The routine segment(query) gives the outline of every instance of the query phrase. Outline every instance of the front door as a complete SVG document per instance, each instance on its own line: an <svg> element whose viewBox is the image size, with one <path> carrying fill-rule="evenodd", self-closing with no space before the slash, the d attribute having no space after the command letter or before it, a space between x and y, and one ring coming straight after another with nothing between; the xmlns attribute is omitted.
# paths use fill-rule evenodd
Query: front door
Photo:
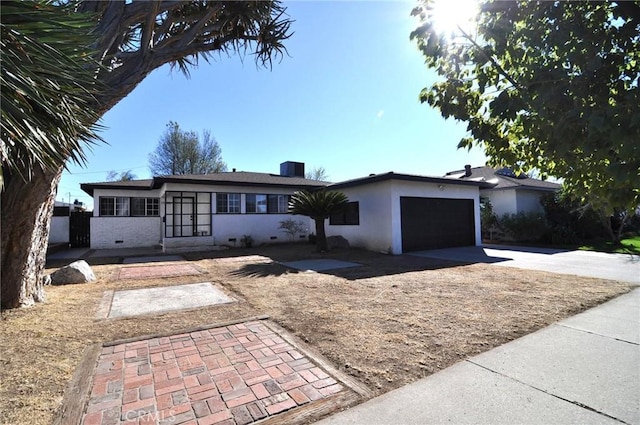
<svg viewBox="0 0 640 425"><path fill-rule="evenodd" d="M177 237L186 236L194 236L194 198L190 197L175 197L173 200L173 236Z"/></svg>

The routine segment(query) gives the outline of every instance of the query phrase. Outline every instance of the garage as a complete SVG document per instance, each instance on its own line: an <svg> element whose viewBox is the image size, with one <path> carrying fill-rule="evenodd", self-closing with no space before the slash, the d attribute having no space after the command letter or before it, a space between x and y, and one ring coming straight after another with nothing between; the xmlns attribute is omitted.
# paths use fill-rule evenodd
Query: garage
<svg viewBox="0 0 640 425"><path fill-rule="evenodd" d="M429 198L417 197L400 197L402 250L404 252L464 246L471 246L475 245L474 199Z"/></svg>

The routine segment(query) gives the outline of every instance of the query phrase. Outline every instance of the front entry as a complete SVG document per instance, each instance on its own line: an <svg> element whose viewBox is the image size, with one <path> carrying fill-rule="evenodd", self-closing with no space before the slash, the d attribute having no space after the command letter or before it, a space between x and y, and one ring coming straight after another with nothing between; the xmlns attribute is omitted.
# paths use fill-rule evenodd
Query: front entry
<svg viewBox="0 0 640 425"><path fill-rule="evenodd" d="M194 198L190 197L173 197L173 237L194 236Z"/></svg>

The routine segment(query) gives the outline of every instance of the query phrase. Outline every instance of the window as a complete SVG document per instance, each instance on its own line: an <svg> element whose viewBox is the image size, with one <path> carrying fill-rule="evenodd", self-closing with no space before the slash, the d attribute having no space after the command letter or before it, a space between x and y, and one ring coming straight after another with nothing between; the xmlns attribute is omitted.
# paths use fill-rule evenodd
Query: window
<svg viewBox="0 0 640 425"><path fill-rule="evenodd" d="M100 197L99 202L99 206L100 216L129 216L129 204L130 198L124 197Z"/></svg>
<svg viewBox="0 0 640 425"><path fill-rule="evenodd" d="M288 204L290 196L288 195L277 195L269 194L271 195L259 194L246 194L246 213L261 213L280 214L284 214L288 212Z"/></svg>
<svg viewBox="0 0 640 425"><path fill-rule="evenodd" d="M288 207L289 195L267 195L268 202L267 209L268 213L277 213L284 214L288 212Z"/></svg>
<svg viewBox="0 0 640 425"><path fill-rule="evenodd" d="M240 213L240 193L218 193L216 196L216 203L217 207L216 209L217 213Z"/></svg>
<svg viewBox="0 0 640 425"><path fill-rule="evenodd" d="M343 211L338 213L330 215L330 225L359 225L359 202L348 202Z"/></svg>
<svg viewBox="0 0 640 425"><path fill-rule="evenodd" d="M132 216L159 216L159 198L132 198L131 201Z"/></svg>
<svg viewBox="0 0 640 425"><path fill-rule="evenodd" d="M246 194L246 213L267 213L267 195L259 194Z"/></svg>

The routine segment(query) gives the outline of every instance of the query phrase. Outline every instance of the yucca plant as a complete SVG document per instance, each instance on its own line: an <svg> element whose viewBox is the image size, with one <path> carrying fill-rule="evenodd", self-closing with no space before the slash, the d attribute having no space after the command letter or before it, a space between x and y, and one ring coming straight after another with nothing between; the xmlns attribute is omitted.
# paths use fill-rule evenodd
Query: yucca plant
<svg viewBox="0 0 640 425"><path fill-rule="evenodd" d="M348 198L344 193L337 191L329 191L324 189L315 191L300 191L295 193L291 198L289 202L288 209L290 214L294 214L307 216L313 219L315 223L316 233L316 252L328 251L324 222L331 215L337 213L343 210L348 202Z"/></svg>

